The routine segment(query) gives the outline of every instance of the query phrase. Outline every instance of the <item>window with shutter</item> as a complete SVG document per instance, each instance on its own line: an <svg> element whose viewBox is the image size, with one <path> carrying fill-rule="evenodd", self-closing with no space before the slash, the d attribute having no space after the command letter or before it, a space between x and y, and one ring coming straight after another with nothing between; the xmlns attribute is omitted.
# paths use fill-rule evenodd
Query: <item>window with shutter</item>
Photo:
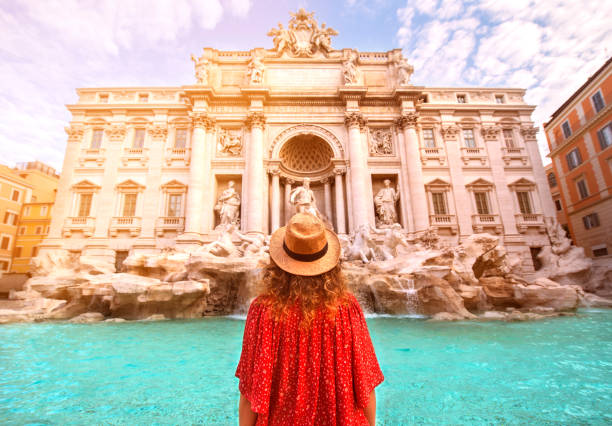
<svg viewBox="0 0 612 426"><path fill-rule="evenodd" d="M529 214L533 213L532 209L530 196L528 192L524 191L519 191L518 193L517 191L517 196L519 204L520 212L523 214Z"/></svg>
<svg viewBox="0 0 612 426"><path fill-rule="evenodd" d="M434 213L437 215L444 215L448 214L448 212L446 204L446 198L444 193L439 192L431 193L432 197L432 201L434 209Z"/></svg>
<svg viewBox="0 0 612 426"><path fill-rule="evenodd" d="M185 129L178 129L176 130L175 141L175 148L184 148L186 147L187 135L187 130Z"/></svg>
<svg viewBox="0 0 612 426"><path fill-rule="evenodd" d="M596 114L597 113L603 109L605 105L604 100L600 91L598 91L591 97L595 110Z"/></svg>
<svg viewBox="0 0 612 426"><path fill-rule="evenodd" d="M168 203L167 216L170 217L176 217L181 216L182 194L170 194L168 199Z"/></svg>
<svg viewBox="0 0 612 426"><path fill-rule="evenodd" d="M599 143L602 150L606 149L608 146L612 145L612 122L611 122L597 132Z"/></svg>
<svg viewBox="0 0 612 426"><path fill-rule="evenodd" d="M476 146L473 129L464 129L463 132L465 146L469 148L475 148Z"/></svg>
<svg viewBox="0 0 612 426"><path fill-rule="evenodd" d="M89 193L82 193L84 194L80 194L80 198L78 216L81 217L86 217L90 215L91 206L92 202L92 198L93 194Z"/></svg>
<svg viewBox="0 0 612 426"><path fill-rule="evenodd" d="M423 136L424 146L428 148L432 148L436 146L434 136L433 129L423 129Z"/></svg>
<svg viewBox="0 0 612 426"><path fill-rule="evenodd" d="M136 210L136 206L137 194L135 193L125 193L124 196L123 213L123 217L131 217L135 216Z"/></svg>
<svg viewBox="0 0 612 426"><path fill-rule="evenodd" d="M474 193L476 204L476 206L478 214L490 214L490 212L488 200L488 196L486 192L476 192Z"/></svg>
<svg viewBox="0 0 612 426"><path fill-rule="evenodd" d="M513 135L513 131L510 129L504 129L503 132L504 141L507 148L513 148L515 147Z"/></svg>

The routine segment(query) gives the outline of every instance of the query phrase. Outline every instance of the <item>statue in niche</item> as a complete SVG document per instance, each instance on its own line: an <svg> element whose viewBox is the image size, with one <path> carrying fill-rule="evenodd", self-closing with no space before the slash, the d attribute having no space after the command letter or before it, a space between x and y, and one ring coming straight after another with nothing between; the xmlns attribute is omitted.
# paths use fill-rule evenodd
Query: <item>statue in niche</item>
<svg viewBox="0 0 612 426"><path fill-rule="evenodd" d="M377 227L388 227L398 222L398 218L396 208L396 204L400 196L398 190L391 187L391 182L388 178L383 181L384 187L380 189L374 198L374 202L376 209L376 216L377 214L376 223Z"/></svg>
<svg viewBox="0 0 612 426"><path fill-rule="evenodd" d="M390 155L393 153L392 144L392 136L390 131L380 129L371 133L370 154L375 155Z"/></svg>
<svg viewBox="0 0 612 426"><path fill-rule="evenodd" d="M343 71L344 81L345 85L354 85L358 84L358 71L356 63L357 59L357 55L353 52L350 52L348 58L344 60L343 65Z"/></svg>
<svg viewBox="0 0 612 426"><path fill-rule="evenodd" d="M203 56L197 59L192 53L191 58L195 65L195 73L197 84L202 85L208 85L208 78L209 68L210 62Z"/></svg>
<svg viewBox="0 0 612 426"><path fill-rule="evenodd" d="M384 235L384 239L383 244L380 248L384 260L391 260L397 257L397 247L401 245L407 248L411 248L407 242L401 230L401 226L397 223L396 223L385 229L377 229L370 226L370 230L376 234Z"/></svg>
<svg viewBox="0 0 612 426"><path fill-rule="evenodd" d="M249 64L248 63L247 73L249 80L249 84L262 84L263 82L264 65L259 56L254 54Z"/></svg>
<svg viewBox="0 0 612 426"><path fill-rule="evenodd" d="M328 219L321 213L317 207L314 193L310 188L310 178L304 178L302 186L299 186L292 190L290 194L290 202L294 207L294 214L301 213L309 213L321 219L329 229L333 229L331 224Z"/></svg>
<svg viewBox="0 0 612 426"><path fill-rule="evenodd" d="M376 260L376 251L375 253L376 244L371 237L369 227L368 225L363 225L354 233L356 234L349 236L350 240L343 249L343 258L348 261L355 260L360 260L364 263L368 263Z"/></svg>
<svg viewBox="0 0 612 426"><path fill-rule="evenodd" d="M239 156L242 149L242 140L241 136L237 134L233 134L228 131L222 131L219 137L218 152L224 154L234 156Z"/></svg>
<svg viewBox="0 0 612 426"><path fill-rule="evenodd" d="M218 212L220 220L220 226L222 227L229 224L234 225L239 225L240 201L240 196L234 188L235 184L231 179L228 183L228 188L224 190L218 199L217 203L213 209Z"/></svg>

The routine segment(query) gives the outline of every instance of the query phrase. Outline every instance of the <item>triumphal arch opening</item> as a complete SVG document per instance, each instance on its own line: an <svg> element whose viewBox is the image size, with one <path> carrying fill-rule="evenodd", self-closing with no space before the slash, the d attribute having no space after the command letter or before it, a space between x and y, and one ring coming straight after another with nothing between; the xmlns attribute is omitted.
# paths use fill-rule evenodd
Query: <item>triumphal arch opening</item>
<svg viewBox="0 0 612 426"><path fill-rule="evenodd" d="M412 81L413 68L399 48L383 52L363 52L355 48L336 48L332 41L337 32L302 9L269 31L270 46L243 51L221 51L207 47L193 57L195 81L175 87L78 88L78 102L67 107L72 113L63 168L50 233L41 250L67 250L114 263L129 253L157 252L169 247L191 250L223 239L239 244L245 239L265 241L266 237L298 211L307 210L317 214L348 241L358 233L370 233L373 241L382 242L381 230L395 229L407 242L434 230L444 244L455 245L475 232L497 234L508 250L519 254L525 270L533 270L532 253L549 244L545 231L545 217L555 215L539 154L531 114L535 107L524 102L524 89L423 87Z"/></svg>

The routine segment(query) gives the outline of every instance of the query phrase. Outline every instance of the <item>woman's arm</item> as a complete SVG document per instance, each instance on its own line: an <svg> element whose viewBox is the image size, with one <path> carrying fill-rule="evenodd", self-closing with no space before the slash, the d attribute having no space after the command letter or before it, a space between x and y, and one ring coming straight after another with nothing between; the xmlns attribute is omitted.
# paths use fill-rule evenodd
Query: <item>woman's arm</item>
<svg viewBox="0 0 612 426"><path fill-rule="evenodd" d="M251 409L251 405L248 399L244 397L241 392L239 403L239 426L251 426L255 425L257 418L257 414Z"/></svg>
<svg viewBox="0 0 612 426"><path fill-rule="evenodd" d="M370 394L368 403L366 407L364 408L364 412L367 420L370 426L375 426L376 422L375 420L376 416L376 397L375 390L373 390Z"/></svg>

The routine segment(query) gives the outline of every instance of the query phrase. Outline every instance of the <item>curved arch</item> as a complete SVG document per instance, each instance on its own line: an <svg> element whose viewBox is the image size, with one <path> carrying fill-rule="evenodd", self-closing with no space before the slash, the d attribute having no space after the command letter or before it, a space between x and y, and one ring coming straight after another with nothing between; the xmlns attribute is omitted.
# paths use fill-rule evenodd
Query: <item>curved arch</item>
<svg viewBox="0 0 612 426"><path fill-rule="evenodd" d="M343 147L337 137L330 131L320 126L311 124L300 124L288 128L282 131L275 137L268 150L268 155L270 159L279 159L280 150L285 143L297 135L315 135L327 142L333 152L335 158L344 158L345 156Z"/></svg>

